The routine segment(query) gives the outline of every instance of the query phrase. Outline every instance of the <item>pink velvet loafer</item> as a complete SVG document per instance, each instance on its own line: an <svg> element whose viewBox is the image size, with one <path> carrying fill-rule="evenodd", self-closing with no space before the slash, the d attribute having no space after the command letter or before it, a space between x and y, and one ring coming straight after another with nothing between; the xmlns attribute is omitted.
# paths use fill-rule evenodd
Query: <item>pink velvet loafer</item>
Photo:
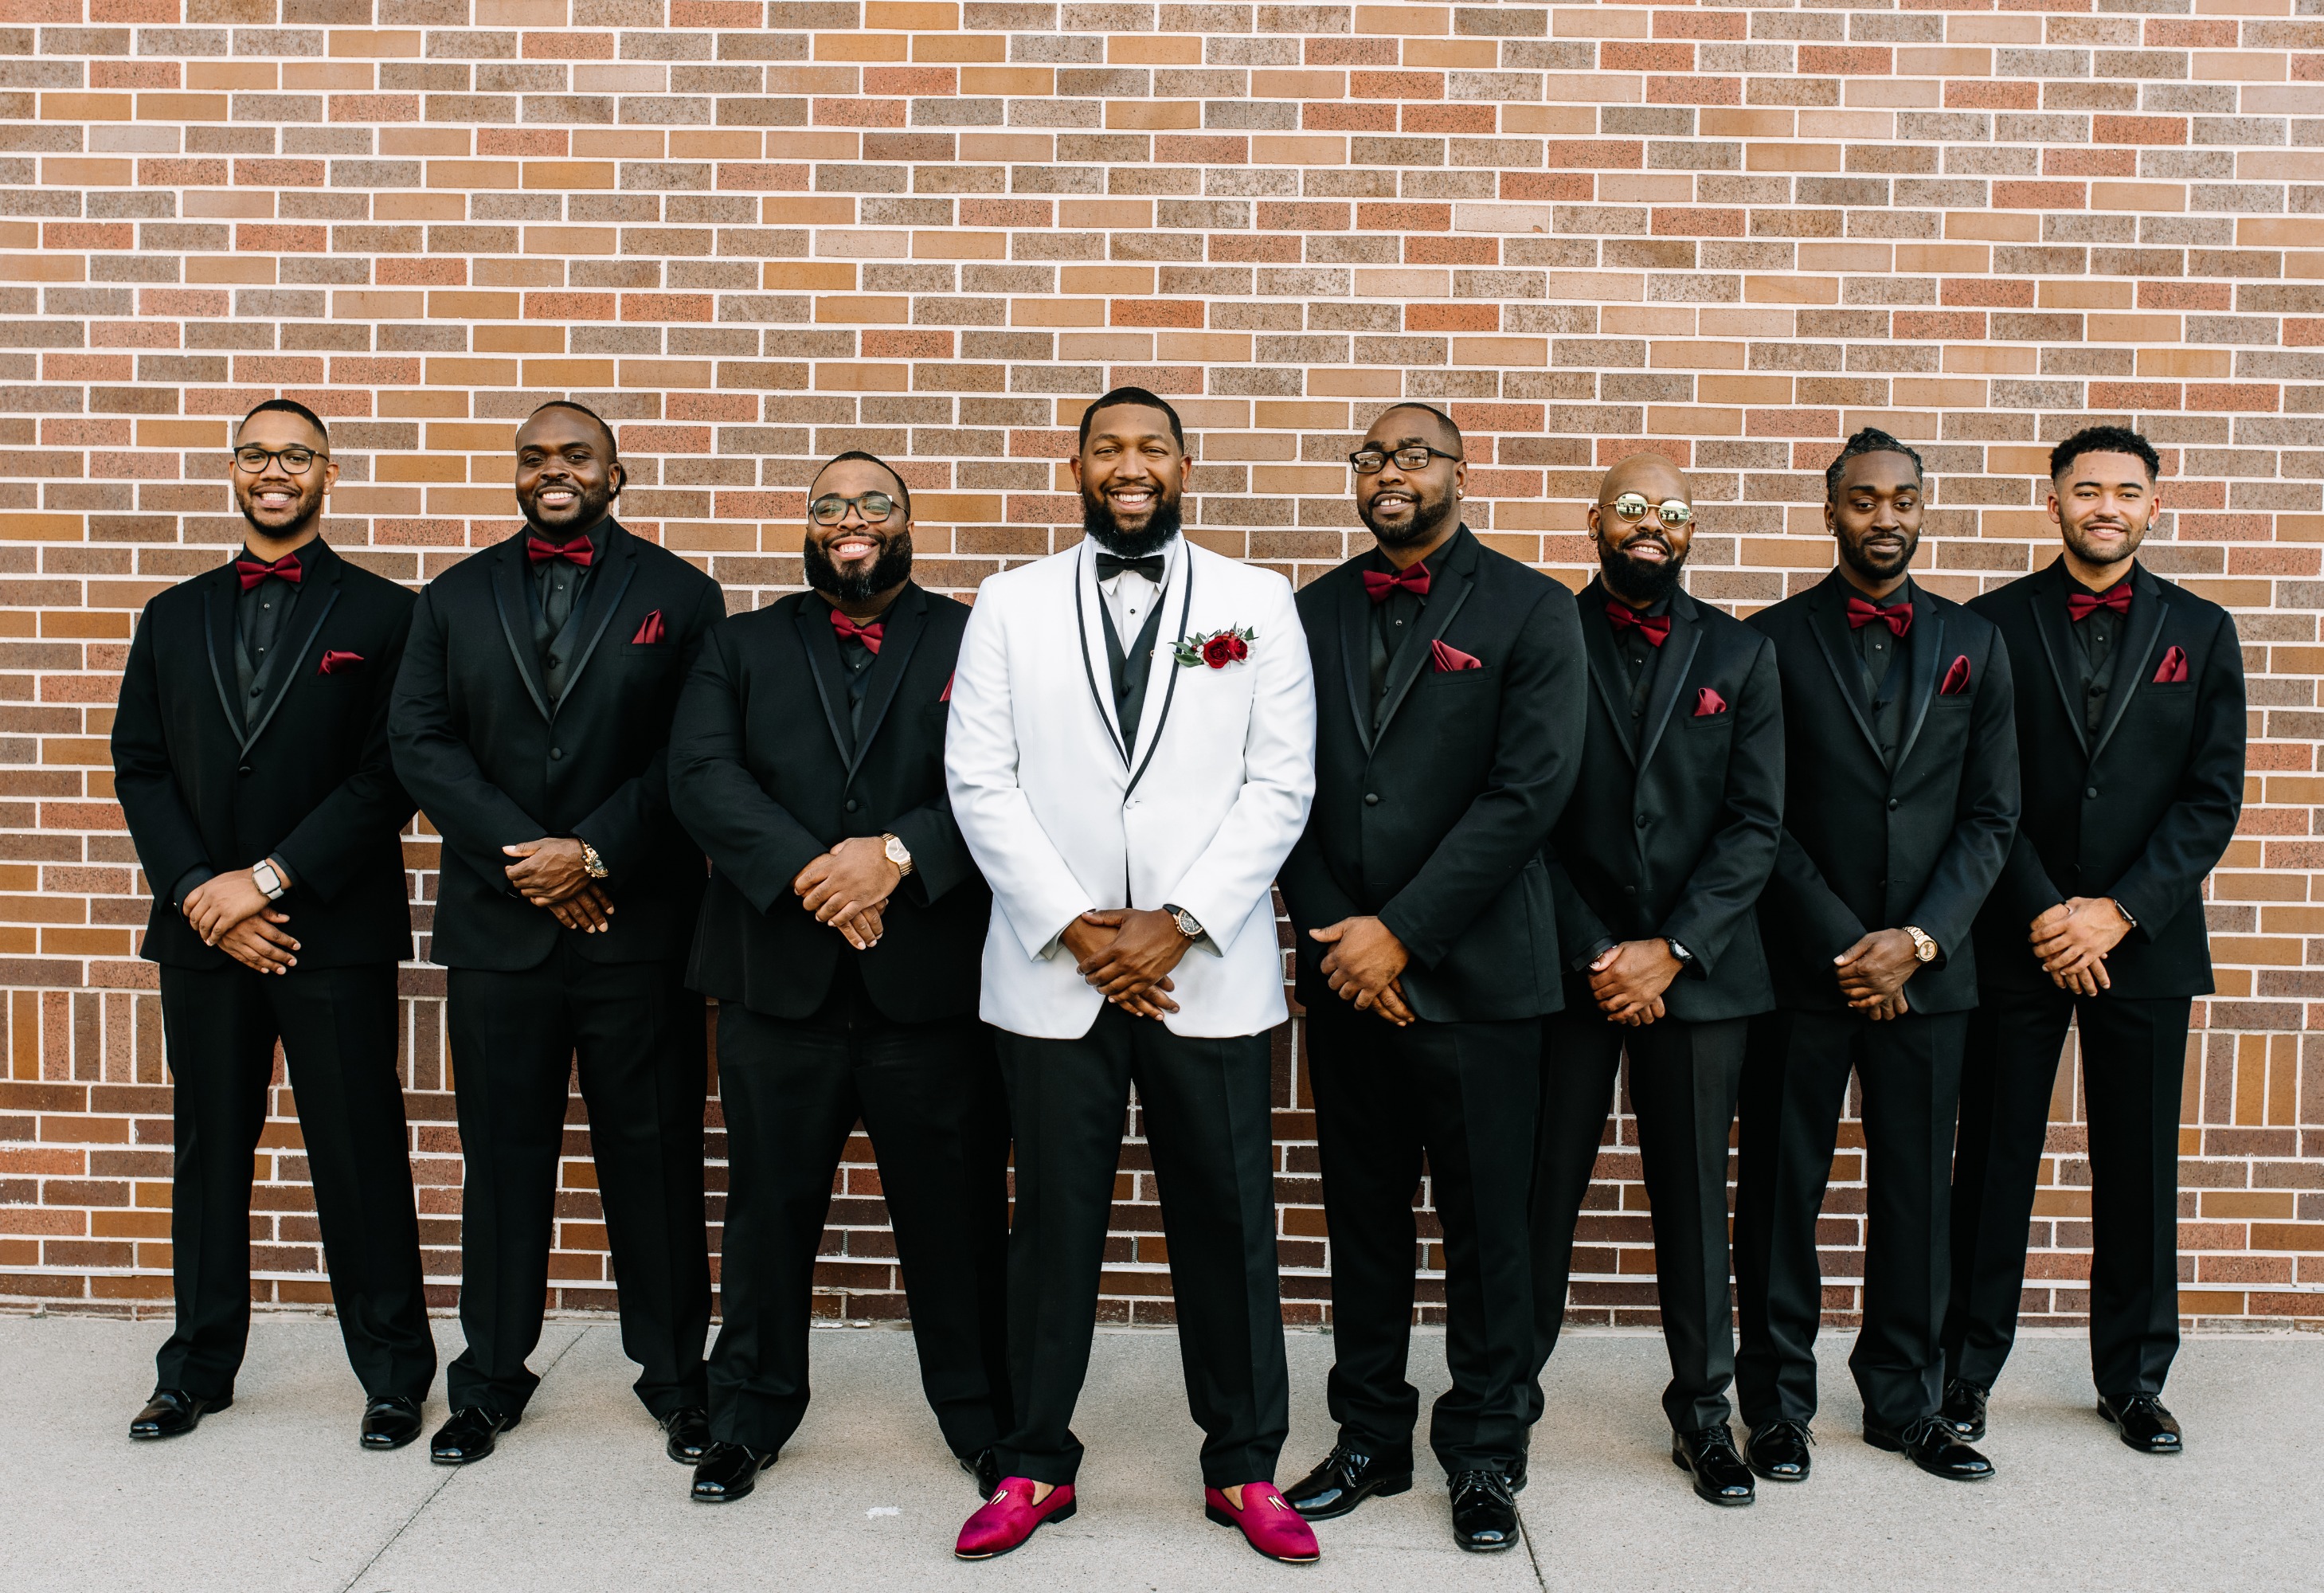
<svg viewBox="0 0 2324 1593"><path fill-rule="evenodd" d="M1074 1486L1060 1485L1038 1504L1034 1502L1035 1482L1023 1477L1003 1478L987 1502L966 1521L956 1542L955 1555L961 1560L980 1561L1004 1554L1021 1545L1043 1524L1072 1517L1076 1508Z"/></svg>
<svg viewBox="0 0 2324 1593"><path fill-rule="evenodd" d="M1260 1481L1242 1485L1243 1507L1238 1512L1221 1489L1205 1487L1205 1515L1211 1522L1238 1528L1253 1549L1271 1560L1292 1564L1314 1563L1320 1557L1320 1548L1310 1524L1290 1506L1272 1482Z"/></svg>

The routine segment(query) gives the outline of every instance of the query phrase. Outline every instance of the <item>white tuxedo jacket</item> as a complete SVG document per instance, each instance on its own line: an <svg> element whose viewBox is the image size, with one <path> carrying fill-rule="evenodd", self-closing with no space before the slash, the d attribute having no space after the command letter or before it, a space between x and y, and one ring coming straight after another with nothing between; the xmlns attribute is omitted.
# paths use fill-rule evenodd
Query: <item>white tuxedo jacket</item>
<svg viewBox="0 0 2324 1593"><path fill-rule="evenodd" d="M1119 734L1092 543L1076 548L985 580L967 623L954 681L945 761L954 815L995 898L982 959L981 1015L990 1024L1028 1036L1072 1039L1088 1033L1104 1003L1056 940L1079 913L1093 908L1182 907L1206 928L1211 942L1190 948L1172 974L1179 1010L1164 1019L1174 1033L1194 1037L1261 1034L1287 1017L1270 886L1305 824L1314 790L1314 701L1309 652L1288 583L1280 576L1182 543L1160 593L1161 622L1134 746L1123 747ZM1177 664L1171 643L1230 629L1254 631L1247 659L1219 668Z"/></svg>

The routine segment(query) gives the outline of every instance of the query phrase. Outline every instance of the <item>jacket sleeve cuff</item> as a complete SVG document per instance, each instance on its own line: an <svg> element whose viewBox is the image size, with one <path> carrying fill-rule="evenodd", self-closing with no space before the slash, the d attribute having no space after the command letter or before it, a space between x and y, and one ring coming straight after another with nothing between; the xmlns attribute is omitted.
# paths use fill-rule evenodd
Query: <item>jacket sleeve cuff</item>
<svg viewBox="0 0 2324 1593"><path fill-rule="evenodd" d="M169 904L174 908L181 907L185 898L202 884L216 876L217 871L206 863L196 865L184 872L171 887Z"/></svg>

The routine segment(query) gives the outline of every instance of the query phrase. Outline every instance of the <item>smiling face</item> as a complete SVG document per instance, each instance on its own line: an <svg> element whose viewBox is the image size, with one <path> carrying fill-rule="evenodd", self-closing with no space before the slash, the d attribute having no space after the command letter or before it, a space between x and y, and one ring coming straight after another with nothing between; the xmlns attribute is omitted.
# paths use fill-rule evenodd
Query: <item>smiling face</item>
<svg viewBox="0 0 2324 1593"><path fill-rule="evenodd" d="M2089 452L2075 457L2053 480L2047 507L2070 553L2094 576L2111 573L2135 557L2161 503L2156 483L2149 478L2144 462L2135 455L2119 452Z"/></svg>
<svg viewBox="0 0 2324 1593"><path fill-rule="evenodd" d="M809 585L841 603L862 603L900 585L908 577L913 556L909 519L897 479L882 466L869 460L844 459L825 467L809 488L809 501L833 496L853 500L872 493L887 494L893 505L884 520L868 521L861 505L849 506L836 525L821 525L810 512L802 549Z"/></svg>
<svg viewBox="0 0 2324 1593"><path fill-rule="evenodd" d="M1625 459L1608 471L1587 515L1606 585L1618 597L1644 607L1667 595L1678 585L1691 540L1692 519L1667 524L1660 506L1672 500L1692 507L1691 491L1683 473L1660 454L1639 454ZM1628 494L1645 499L1646 511L1634 521L1617 511L1617 502Z"/></svg>
<svg viewBox="0 0 2324 1593"><path fill-rule="evenodd" d="M326 439L301 416L271 410L251 417L236 432L235 445L276 451L297 448L313 450L317 456L303 474L290 474L279 458L270 458L257 472L246 471L237 460L230 468L234 500L250 526L254 541L275 545L267 550L272 557L313 536L328 492L337 477L337 465L324 456Z"/></svg>
<svg viewBox="0 0 2324 1593"><path fill-rule="evenodd" d="M517 433L514 487L519 507L531 526L549 539L561 542L587 532L604 518L625 479L609 431L587 415L567 408L548 408L534 415Z"/></svg>
<svg viewBox="0 0 2324 1593"><path fill-rule="evenodd" d="M1403 469L1391 456L1379 472L1354 478L1358 516L1385 548L1432 548L1456 529L1467 471L1464 460L1440 456L1462 453L1460 438L1427 410L1397 407L1383 412L1367 432L1358 449L1377 448L1392 454L1399 448L1424 447L1436 450L1418 470Z"/></svg>
<svg viewBox="0 0 2324 1593"><path fill-rule="evenodd" d="M1084 532L1116 554L1137 557L1160 549L1179 529L1181 495L1189 466L1186 454L1171 432L1169 418L1160 410L1138 403L1115 403L1099 411L1071 467L1084 499Z"/></svg>
<svg viewBox="0 0 2324 1593"><path fill-rule="evenodd" d="M1886 450L1861 454L1847 461L1833 497L1824 505L1827 526L1836 537L1842 563L1862 586L1882 588L1874 595L1884 595L1904 577L1916 549L1925 510L1923 482L1910 456Z"/></svg>

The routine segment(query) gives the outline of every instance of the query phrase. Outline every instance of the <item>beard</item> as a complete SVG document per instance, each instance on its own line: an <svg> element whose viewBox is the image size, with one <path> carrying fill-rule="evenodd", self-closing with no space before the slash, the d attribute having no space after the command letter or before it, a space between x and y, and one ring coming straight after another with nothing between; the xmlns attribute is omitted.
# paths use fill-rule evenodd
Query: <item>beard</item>
<svg viewBox="0 0 2324 1593"><path fill-rule="evenodd" d="M2126 524L2125 539L2120 547L2109 548L2098 546L2084 536L2080 525L2061 524L2061 539L2069 549L2084 561L2097 566L2103 567L2132 557L2142 545L2147 527Z"/></svg>
<svg viewBox="0 0 2324 1593"><path fill-rule="evenodd" d="M320 495L306 505L297 518L278 527L271 527L259 520L247 500L237 494L237 506L251 529L262 538L270 540L285 540L300 536L312 525L321 513L325 501Z"/></svg>
<svg viewBox="0 0 2324 1593"><path fill-rule="evenodd" d="M1145 530L1127 533L1120 528L1110 507L1102 497L1083 492L1084 533L1105 550L1122 558L1144 557L1159 552L1182 530L1182 518L1179 499L1158 497Z"/></svg>
<svg viewBox="0 0 2324 1593"><path fill-rule="evenodd" d="M1370 503L1359 504L1360 518L1382 547L1401 548L1416 546L1433 539L1447 521L1457 512L1457 504L1449 491L1434 498L1417 487L1413 489L1414 507L1411 521L1402 528L1385 526L1374 517Z"/></svg>
<svg viewBox="0 0 2324 1593"><path fill-rule="evenodd" d="M575 510L570 519L558 525L551 525L538 518L532 503L521 502L520 508L530 528L547 540L562 543L584 534L596 526L606 517L614 494L609 483L576 487L576 498Z"/></svg>
<svg viewBox="0 0 2324 1593"><path fill-rule="evenodd" d="M1917 530L1903 532L1904 546L1896 555L1887 556L1873 553L1843 537L1837 539L1840 558L1853 570L1870 580L1887 581L1907 571L1917 548L1919 535Z"/></svg>
<svg viewBox="0 0 2324 1593"><path fill-rule="evenodd" d="M1597 544L1601 577L1609 591L1628 602L1650 605L1669 596L1681 584L1685 560L1684 553L1674 554L1667 542L1648 535L1644 540L1659 541L1667 557L1658 563L1639 560L1630 557L1626 546L1617 547L1601 538ZM1633 536L1631 543L1643 539Z"/></svg>
<svg viewBox="0 0 2324 1593"><path fill-rule="evenodd" d="M903 583L910 575L913 559L913 547L908 530L881 538L880 550L871 564L843 572L831 558L819 539L810 537L804 540L802 554L807 584L816 592L843 603L863 603L879 594Z"/></svg>

